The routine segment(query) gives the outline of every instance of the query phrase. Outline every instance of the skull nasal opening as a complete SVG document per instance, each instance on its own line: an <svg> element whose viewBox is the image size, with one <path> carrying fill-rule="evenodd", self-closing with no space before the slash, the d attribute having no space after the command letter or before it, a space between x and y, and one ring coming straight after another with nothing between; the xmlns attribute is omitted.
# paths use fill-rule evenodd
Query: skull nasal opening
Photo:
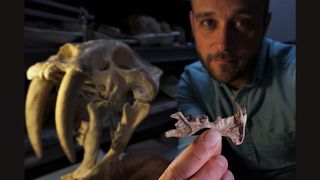
<svg viewBox="0 0 320 180"><path fill-rule="evenodd" d="M130 50L130 49L124 47L120 47L116 49L113 54L113 63L118 67L121 69L126 69L128 70L133 68L136 67L136 62L134 61L134 57L135 58Z"/></svg>

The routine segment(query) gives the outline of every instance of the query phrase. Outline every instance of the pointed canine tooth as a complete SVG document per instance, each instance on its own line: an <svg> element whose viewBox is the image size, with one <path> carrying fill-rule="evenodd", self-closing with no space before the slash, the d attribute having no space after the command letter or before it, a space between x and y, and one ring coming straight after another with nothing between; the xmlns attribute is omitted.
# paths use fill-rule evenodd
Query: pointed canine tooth
<svg viewBox="0 0 320 180"><path fill-rule="evenodd" d="M80 89L85 77L84 73L78 70L73 70L66 71L66 73L61 83L57 97L55 116L56 118L56 126L58 138L62 147L66 155L70 162L74 163L76 160L75 152L74 150L72 136L75 109L77 104L77 100Z"/></svg>
<svg viewBox="0 0 320 180"><path fill-rule="evenodd" d="M25 110L26 126L27 131L30 142L32 147L35 152L36 156L40 158L42 155L42 149L41 132L43 124L45 121L45 109L47 106L50 95L50 92L54 85L52 82L39 78L35 78L30 82L26 98Z"/></svg>

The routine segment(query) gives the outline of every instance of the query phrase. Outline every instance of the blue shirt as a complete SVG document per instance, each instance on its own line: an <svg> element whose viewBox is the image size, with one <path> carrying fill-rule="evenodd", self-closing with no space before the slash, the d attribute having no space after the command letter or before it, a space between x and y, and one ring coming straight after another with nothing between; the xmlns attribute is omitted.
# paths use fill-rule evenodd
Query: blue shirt
<svg viewBox="0 0 320 180"><path fill-rule="evenodd" d="M284 168L295 165L295 152L296 154L295 141L296 130L295 123L296 112L295 97L296 73L296 67L295 63L296 59L296 46L278 42L265 38L262 44L259 57L254 74L252 79L245 84L238 92L234 92L223 83L217 81L211 77L200 61L197 61L186 67L179 82L176 96L179 110L185 115L194 114L204 114L209 115L210 121L214 120L218 116L225 117L233 115L235 111L234 106L234 102L238 103L247 110L248 115L244 142L240 145L235 145L227 138L227 145L222 148L229 148L233 155L249 169L254 170L271 170ZM185 145L191 142L194 138L183 138Z"/></svg>

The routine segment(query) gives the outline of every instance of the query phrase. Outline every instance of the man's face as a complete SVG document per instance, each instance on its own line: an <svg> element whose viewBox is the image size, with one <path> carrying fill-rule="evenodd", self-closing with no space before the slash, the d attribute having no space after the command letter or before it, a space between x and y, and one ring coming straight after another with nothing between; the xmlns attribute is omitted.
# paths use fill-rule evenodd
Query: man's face
<svg viewBox="0 0 320 180"><path fill-rule="evenodd" d="M192 10L190 13L190 17L191 25L195 39L198 52L205 67L216 80L224 82L228 84L238 86L239 82L243 83L253 71L253 68L258 56L260 47L268 21L265 15L265 1L259 0L193 0L192 5Z"/></svg>

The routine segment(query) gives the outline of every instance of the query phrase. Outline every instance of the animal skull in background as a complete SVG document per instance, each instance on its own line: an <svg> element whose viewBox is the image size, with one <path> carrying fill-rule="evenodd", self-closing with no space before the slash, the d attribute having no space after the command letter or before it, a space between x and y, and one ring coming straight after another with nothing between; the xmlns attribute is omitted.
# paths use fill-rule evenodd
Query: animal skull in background
<svg viewBox="0 0 320 180"><path fill-rule="evenodd" d="M59 87L56 101L55 114L55 119L57 135L63 150L70 161L75 162L76 158L72 139L74 134L74 128L80 132L77 139L78 143L84 147L84 157L79 167L72 173L61 178L66 179L75 179L96 178L105 177L111 167L117 160L119 155L125 148L138 124L149 114L150 103L155 97L158 91L159 85L159 79L163 71L138 57L136 53L125 44L114 40L97 40L76 44L68 43L60 47L58 53L49 57L47 61L37 63L30 67L27 72L27 78L31 80L26 99L26 126L28 135L32 146L37 156L41 158L42 154L41 129L46 118L45 113L51 90L55 87ZM114 114L122 112L122 116L114 134L111 147L102 160L97 164L96 161L99 149L103 120L112 121L110 114ZM127 102L131 94L134 102Z"/></svg>

